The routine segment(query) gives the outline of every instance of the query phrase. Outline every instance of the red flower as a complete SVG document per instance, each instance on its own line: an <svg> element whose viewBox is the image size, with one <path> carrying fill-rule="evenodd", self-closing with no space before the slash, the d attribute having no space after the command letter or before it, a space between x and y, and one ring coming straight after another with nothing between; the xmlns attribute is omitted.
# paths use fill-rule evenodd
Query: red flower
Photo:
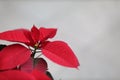
<svg viewBox="0 0 120 80"><path fill-rule="evenodd" d="M30 73L35 69L44 73L46 73L46 70L48 70L48 66L46 61L42 58L38 58L32 59L34 58L29 58L29 60L25 62L25 63L21 65L20 70L26 72ZM33 62L34 60L34 64Z"/></svg>
<svg viewBox="0 0 120 80"><path fill-rule="evenodd" d="M5 40L14 42L18 42L23 43L30 47L30 46L34 48L34 52L28 49L30 48L25 47L20 44L16 44L10 45L5 48L1 51L0 52L0 70L10 69L23 64L29 59L29 58L31 54L33 58L37 50L41 50L43 55L45 56L56 63L60 64L61 65L69 67L73 67L77 68L79 65L79 63L75 55L69 46L65 42L61 41L48 41L49 38L53 38L55 36L57 29L51 28L44 28L42 27L38 29L34 25L31 30L32 31L30 31L26 29L19 29L11 30L0 33L0 38L1 40Z"/></svg>

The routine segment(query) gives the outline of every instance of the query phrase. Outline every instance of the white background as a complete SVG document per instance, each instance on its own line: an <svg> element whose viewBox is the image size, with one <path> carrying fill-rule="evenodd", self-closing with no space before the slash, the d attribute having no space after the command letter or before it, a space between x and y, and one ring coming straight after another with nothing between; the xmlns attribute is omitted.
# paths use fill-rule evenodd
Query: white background
<svg viewBox="0 0 120 80"><path fill-rule="evenodd" d="M23 1L12 0L14 1L6 0L1 0L0 3L0 32L12 29L21 28L26 28L30 29L34 23L39 28L40 26L58 28L58 30L57 34L53 40L62 40L68 43L75 53L79 60L81 65L78 70L76 69L72 69L68 68L55 64L47 59L46 59L49 63L49 69L55 79L56 80L105 80L112 79L110 80L120 79L120 2L117 0L110 1L106 0L107 1L99 0L93 0L67 1L58 1L52 0L53 1L46 0L41 1L37 0ZM0 41L0 45L1 44L5 41ZM4 43L8 43L10 42L6 42Z"/></svg>

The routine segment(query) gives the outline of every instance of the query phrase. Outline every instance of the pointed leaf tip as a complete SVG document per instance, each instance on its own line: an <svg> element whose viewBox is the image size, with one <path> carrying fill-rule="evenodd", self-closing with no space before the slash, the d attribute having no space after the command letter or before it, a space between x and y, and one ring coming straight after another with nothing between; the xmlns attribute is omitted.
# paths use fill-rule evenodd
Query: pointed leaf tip
<svg viewBox="0 0 120 80"><path fill-rule="evenodd" d="M57 29L55 28L46 28L42 27L39 29L40 33L40 40L43 41L49 39L47 38L52 38L56 35Z"/></svg>
<svg viewBox="0 0 120 80"><path fill-rule="evenodd" d="M48 58L54 62L67 67L76 68L79 66L79 63L77 58L71 49L65 42L61 41L52 41L54 42L49 42L46 44L47 45L42 48L42 53Z"/></svg>
<svg viewBox="0 0 120 80"><path fill-rule="evenodd" d="M30 39L30 31L26 29L17 29L13 30L10 30L3 32L0 33L0 38L1 40L5 40L15 42L28 43L30 42L29 37Z"/></svg>
<svg viewBox="0 0 120 80"><path fill-rule="evenodd" d="M31 27L31 32L32 38L35 43L39 40L39 34L40 36L39 29L37 29L37 28L34 24L32 28Z"/></svg>

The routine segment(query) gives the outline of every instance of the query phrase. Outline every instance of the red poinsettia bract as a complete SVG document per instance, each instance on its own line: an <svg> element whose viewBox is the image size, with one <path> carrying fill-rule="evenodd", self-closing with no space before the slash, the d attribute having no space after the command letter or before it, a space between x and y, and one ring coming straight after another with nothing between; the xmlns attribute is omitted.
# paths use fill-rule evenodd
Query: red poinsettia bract
<svg viewBox="0 0 120 80"><path fill-rule="evenodd" d="M32 31L30 31L26 29L21 29L11 30L4 32L0 33L0 39L2 40L6 40L16 42L20 42L25 44L29 46L35 47L37 44L37 48L42 50L43 55L44 55L51 60L55 62L64 66L73 67L78 67L79 65L79 63L76 57L71 49L65 42L61 41L55 41L51 42L49 41L48 43L47 39L49 38L53 38L55 36L57 29L51 28L44 28L42 27L38 29L34 26L33 26L31 30ZM9 46L1 52L0 51L0 55L3 51L4 53L4 54L8 54L12 56L16 56L14 57L10 58L12 59L16 59L16 62L15 65L11 59L12 62L9 63L12 63L13 63L14 67L18 65L18 64L22 64L22 62L24 63L31 53L30 52L26 47L23 47L19 48L20 45L10 45L10 47L14 47L13 49L9 48ZM3 65L5 64L3 63L7 63L9 62L5 62L8 60L6 60L1 63L0 64ZM21 59L17 59L20 58L21 56L24 57L24 62L22 58ZM2 57L4 60L4 56L1 56L0 56L0 60ZM15 55L15 54L20 55L18 56ZM23 52L22 49L25 49ZM12 50L16 50L15 52ZM6 51L10 50L9 51L9 52ZM43 47L41 46L44 45ZM6 57L8 55L5 56ZM7 70L7 67L6 68Z"/></svg>
<svg viewBox="0 0 120 80"><path fill-rule="evenodd" d="M34 24L33 27L32 26L31 30L25 29L19 29L11 30L3 32L0 33L0 38L1 40L5 40L14 42L18 42L18 44L13 44L11 45L6 46L3 50L0 51L0 70L1 70L4 72L0 72L0 79L5 80L8 78L12 80L14 78L12 77L15 73L16 74L16 78L14 79L18 80L19 76L20 75L24 76L21 78L20 79L23 80L48 80L50 79L45 77L48 77L43 74L44 73L45 73L47 69L47 65L46 61L42 58L34 58L36 53L37 53L37 50L40 50L45 57L46 55L46 57L54 62L63 66L74 68L76 68L80 65L77 58L72 50L68 45L68 44L62 41L49 41L49 39L54 37L57 31L57 29L53 28L44 28L42 27L38 29ZM17 71L11 70L17 67L19 66L20 70L21 71ZM27 45L27 47L23 45L21 45L23 44ZM33 77L33 78L30 77L30 75L34 76ZM7 74L11 73L10 76ZM44 77L39 77L41 75ZM9 70L8 71L4 71L5 70ZM7 76L5 79L5 75ZM28 77L25 78L25 76L26 76ZM21 44L19 44L19 43L23 43ZM29 72L30 74L28 74ZM28 78L32 78L30 79Z"/></svg>

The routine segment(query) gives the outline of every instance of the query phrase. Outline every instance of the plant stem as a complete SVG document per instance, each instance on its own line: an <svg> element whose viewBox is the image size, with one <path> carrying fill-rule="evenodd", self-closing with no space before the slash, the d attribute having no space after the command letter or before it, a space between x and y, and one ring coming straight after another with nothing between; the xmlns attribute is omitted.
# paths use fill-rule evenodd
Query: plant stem
<svg viewBox="0 0 120 80"><path fill-rule="evenodd" d="M35 46L31 56L34 60L34 58L36 53L37 47Z"/></svg>

